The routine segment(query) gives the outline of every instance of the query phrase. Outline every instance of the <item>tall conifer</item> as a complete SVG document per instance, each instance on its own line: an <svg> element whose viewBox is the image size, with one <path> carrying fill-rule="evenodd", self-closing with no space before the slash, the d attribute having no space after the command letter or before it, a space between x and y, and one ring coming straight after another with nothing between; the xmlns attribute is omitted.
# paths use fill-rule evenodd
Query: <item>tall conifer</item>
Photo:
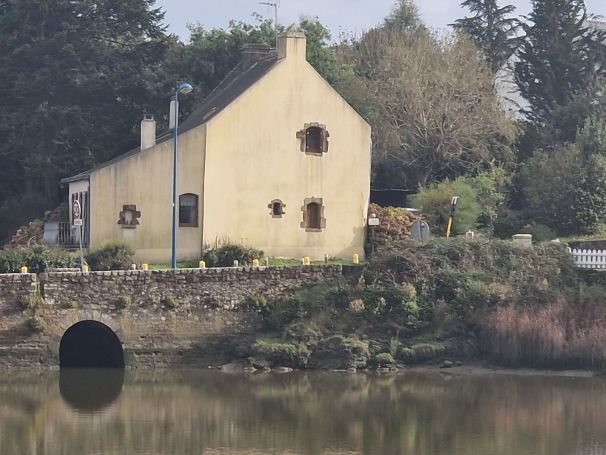
<svg viewBox="0 0 606 455"><path fill-rule="evenodd" d="M596 79L605 75L605 50L606 32L602 31L590 26L587 21L592 18L588 14L583 0L532 0L533 9L527 19L531 23L523 25L526 35L518 53L519 60L515 66L515 79L521 93L530 105L524 112L530 121L543 126L549 126L552 113L563 110L581 93L587 90ZM584 118L575 128L580 127Z"/></svg>
<svg viewBox="0 0 606 455"><path fill-rule="evenodd" d="M461 3L463 7L467 8L475 15L458 20L452 25L455 29L466 32L474 41L483 53L492 70L496 73L512 55L519 43L519 39L517 35L521 25L517 18L511 16L517 8L513 5L499 6L496 0L466 0Z"/></svg>

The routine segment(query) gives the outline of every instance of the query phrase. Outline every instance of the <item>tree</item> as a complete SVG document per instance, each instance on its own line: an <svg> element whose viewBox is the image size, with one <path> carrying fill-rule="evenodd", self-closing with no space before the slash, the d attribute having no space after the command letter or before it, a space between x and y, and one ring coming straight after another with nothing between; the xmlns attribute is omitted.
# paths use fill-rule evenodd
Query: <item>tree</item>
<svg viewBox="0 0 606 455"><path fill-rule="evenodd" d="M521 93L531 107L524 111L529 120L538 125L547 126L552 122L554 112L565 112L575 96L581 93L599 77L605 75L606 51L604 44L606 32L588 26L586 21L592 17L588 15L583 0L533 0L533 9L528 18L531 23L523 25L526 35L517 55L519 60L515 65L515 79ZM585 120L582 114L579 123L563 130L561 140L574 140L572 136Z"/></svg>
<svg viewBox="0 0 606 455"><path fill-rule="evenodd" d="M494 73L500 70L515 51L519 43L518 33L522 23L516 18L510 16L515 12L516 7L512 5L498 6L497 0L465 0L460 4L476 15L457 20L453 26L456 30L466 32L482 52Z"/></svg>
<svg viewBox="0 0 606 455"><path fill-rule="evenodd" d="M420 184L447 179L489 168L494 160L507 162L512 156L511 145L516 136L516 126L504 115L493 89L493 76L489 68L485 65L472 42L463 36L438 39L422 28L413 35L394 34L387 31L375 30L364 36L357 48L359 72L365 82L366 115L374 129L374 186L414 189Z"/></svg>
<svg viewBox="0 0 606 455"><path fill-rule="evenodd" d="M43 190L46 195L55 195L59 177L110 158L132 140L129 135L152 95L151 85L156 82L153 76L164 48L164 33L160 24L163 14L158 10L149 10L155 0L131 0L123 2L50 0L45 1L22 0L7 2L0 19L0 29L4 32L0 47L0 76L4 82L0 93L3 100L0 115L7 134L7 141L0 145L3 154L18 158L22 166L25 186ZM44 188L35 188L40 181L44 183Z"/></svg>
<svg viewBox="0 0 606 455"><path fill-rule="evenodd" d="M518 183L524 196L524 211L528 217L534 221L551 227L562 235L591 233L595 231L604 218L606 211L606 157L596 154L587 154L575 144L559 145L551 150L538 149L521 167Z"/></svg>
<svg viewBox="0 0 606 455"><path fill-rule="evenodd" d="M134 129L161 82L157 77L166 46L161 10L152 8L155 0L9 0L0 3L0 81L0 126L0 158L10 171L9 188L0 195L0 207L10 197L31 199L35 196L51 208L57 203L59 178L110 158L135 144Z"/></svg>
<svg viewBox="0 0 606 455"><path fill-rule="evenodd" d="M469 182L464 178L460 178L453 181L448 180L423 186L419 190L418 194L414 196L414 204L422 210L423 216L429 223L435 234L444 235L446 231L448 222L451 212L451 201L453 196L458 196L460 200L455 221L452 227L452 233L456 235L463 234L471 229L475 229L478 219L482 213L482 207L478 200L477 193Z"/></svg>

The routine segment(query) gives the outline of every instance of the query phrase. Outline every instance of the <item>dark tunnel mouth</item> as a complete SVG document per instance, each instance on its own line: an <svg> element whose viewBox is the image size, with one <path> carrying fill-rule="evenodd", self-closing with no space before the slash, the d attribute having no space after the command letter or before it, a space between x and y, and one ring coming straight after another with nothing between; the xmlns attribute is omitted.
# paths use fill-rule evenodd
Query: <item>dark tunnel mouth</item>
<svg viewBox="0 0 606 455"><path fill-rule="evenodd" d="M102 323L92 320L85 320L72 325L64 334L61 340L59 350L60 368L125 368L124 355L121 341L112 329Z"/></svg>

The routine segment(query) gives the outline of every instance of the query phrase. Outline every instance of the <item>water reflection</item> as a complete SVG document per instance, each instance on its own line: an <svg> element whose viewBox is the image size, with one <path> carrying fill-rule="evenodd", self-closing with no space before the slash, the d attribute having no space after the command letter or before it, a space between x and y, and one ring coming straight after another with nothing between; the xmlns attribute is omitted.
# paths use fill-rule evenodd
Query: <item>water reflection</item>
<svg viewBox="0 0 606 455"><path fill-rule="evenodd" d="M73 410L84 412L97 412L106 408L116 401L122 391L125 375L124 369L61 369L59 380L59 387L62 398Z"/></svg>
<svg viewBox="0 0 606 455"><path fill-rule="evenodd" d="M79 376L9 377L0 380L0 454L42 453L49 455L70 453L89 454L255 454L305 455L340 454L390 455L405 454L428 455L457 454L518 455L606 453L606 381L599 379L499 376L447 376L439 374L408 374L396 376L352 375L328 373L275 375L230 375L214 372L129 372L122 376L91 379L90 372ZM87 386L83 390L81 378Z"/></svg>

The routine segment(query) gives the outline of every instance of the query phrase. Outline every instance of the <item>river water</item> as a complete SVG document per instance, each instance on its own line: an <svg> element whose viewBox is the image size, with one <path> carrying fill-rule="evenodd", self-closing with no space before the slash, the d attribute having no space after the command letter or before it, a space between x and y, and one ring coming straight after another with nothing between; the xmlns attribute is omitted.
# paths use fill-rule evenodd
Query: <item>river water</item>
<svg viewBox="0 0 606 455"><path fill-rule="evenodd" d="M5 375L0 378L0 455L180 454L213 455L289 455L294 454L441 455L606 454L606 379L499 375L454 375L443 373L407 373L390 376L369 374L307 373L236 375L210 371L161 372L85 371L74 370L36 375Z"/></svg>

